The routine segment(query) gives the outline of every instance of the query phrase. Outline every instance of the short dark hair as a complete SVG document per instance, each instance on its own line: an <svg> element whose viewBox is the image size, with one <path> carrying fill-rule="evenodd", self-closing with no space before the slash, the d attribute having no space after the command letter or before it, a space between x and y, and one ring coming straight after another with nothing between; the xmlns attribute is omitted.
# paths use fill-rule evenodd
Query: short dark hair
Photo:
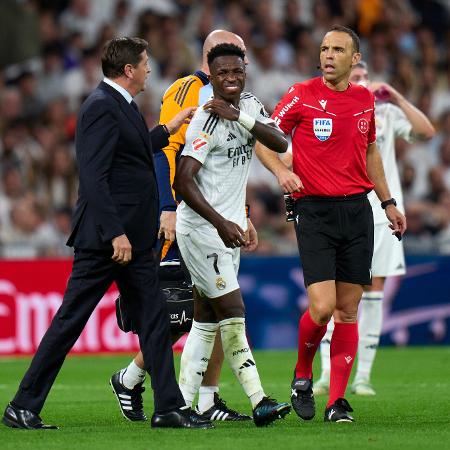
<svg viewBox="0 0 450 450"><path fill-rule="evenodd" d="M367 71L368 69L368 64L363 60L361 60L352 67L354 68L360 68Z"/></svg>
<svg viewBox="0 0 450 450"><path fill-rule="evenodd" d="M357 34L351 29L342 25L335 25L331 27L331 29L327 32L335 31L342 32L348 34L351 38L353 42L353 46L354 52L359 53L360 51L360 40Z"/></svg>
<svg viewBox="0 0 450 450"><path fill-rule="evenodd" d="M208 65L211 65L215 58L222 56L227 56L232 55L240 57L243 61L245 58L245 54L243 50L239 47L234 44L228 43L223 43L215 46L209 51L207 55L207 59Z"/></svg>
<svg viewBox="0 0 450 450"><path fill-rule="evenodd" d="M123 37L119 38L115 38L107 41L104 47L101 59L102 63L102 70L105 77L112 78L117 78L124 74L124 69L125 65L130 64L135 67L138 65L141 60L141 52L149 50L148 42L140 38L134 37Z"/></svg>

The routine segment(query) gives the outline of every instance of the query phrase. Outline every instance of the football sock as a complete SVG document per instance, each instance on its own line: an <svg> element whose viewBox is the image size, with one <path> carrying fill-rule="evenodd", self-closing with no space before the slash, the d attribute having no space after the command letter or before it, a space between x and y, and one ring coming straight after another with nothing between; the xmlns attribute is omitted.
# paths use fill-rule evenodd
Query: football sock
<svg viewBox="0 0 450 450"><path fill-rule="evenodd" d="M223 320L219 322L222 344L225 357L229 363L232 370L236 376L250 400L253 408L260 402L265 395L261 384L260 379L253 356L248 343L245 330L245 319L237 317Z"/></svg>
<svg viewBox="0 0 450 450"><path fill-rule="evenodd" d="M384 296L382 291L374 291L372 292L365 292L362 297L362 301L360 306L359 327L359 337L357 369L355 380L370 380L370 376L377 349L379 343L382 325L383 309L383 305L382 301Z"/></svg>
<svg viewBox="0 0 450 450"><path fill-rule="evenodd" d="M330 348L331 340L334 329L334 320L332 317L329 323L328 323L326 332L320 343L321 365L321 378L329 378L330 372Z"/></svg>
<svg viewBox="0 0 450 450"><path fill-rule="evenodd" d="M299 321L298 340L298 358L295 370L296 378L305 378L312 379L312 365L315 354L322 338L326 332L327 326L325 325L317 325L312 319L308 309L302 316Z"/></svg>
<svg viewBox="0 0 450 450"><path fill-rule="evenodd" d="M214 393L219 393L219 386L200 386L199 391L198 410L202 413L211 408L214 404Z"/></svg>
<svg viewBox="0 0 450 450"><path fill-rule="evenodd" d="M192 327L185 344L181 358L179 382L179 386L187 406L191 407L194 399L198 392L212 352L216 334L218 327L218 323L200 323L193 320Z"/></svg>
<svg viewBox="0 0 450 450"><path fill-rule="evenodd" d="M343 399L356 354L358 345L358 325L356 322L352 323L339 323L335 322L335 326L331 341L330 350L331 363L329 400L326 407L330 407L339 397Z"/></svg>
<svg viewBox="0 0 450 450"><path fill-rule="evenodd" d="M142 383L144 381L146 372L146 370L139 368L135 363L133 359L126 369L124 369L121 382L127 389L133 389L138 383Z"/></svg>

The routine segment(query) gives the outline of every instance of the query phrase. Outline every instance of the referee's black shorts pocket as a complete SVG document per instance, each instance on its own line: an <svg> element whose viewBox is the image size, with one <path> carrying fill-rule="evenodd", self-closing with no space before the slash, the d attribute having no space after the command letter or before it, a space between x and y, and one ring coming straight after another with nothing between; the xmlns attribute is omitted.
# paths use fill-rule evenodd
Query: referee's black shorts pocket
<svg viewBox="0 0 450 450"><path fill-rule="evenodd" d="M363 285L371 285L371 270L374 242L374 226L372 209L368 199L363 199L353 204L349 204L344 210L346 227L343 229L345 238L338 248L336 266L336 280Z"/></svg>

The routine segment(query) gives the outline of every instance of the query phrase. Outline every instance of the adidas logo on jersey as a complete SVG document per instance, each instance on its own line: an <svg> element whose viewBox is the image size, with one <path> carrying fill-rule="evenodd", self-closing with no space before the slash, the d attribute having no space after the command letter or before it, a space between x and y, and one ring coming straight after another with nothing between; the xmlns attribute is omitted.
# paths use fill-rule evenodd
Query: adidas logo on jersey
<svg viewBox="0 0 450 450"><path fill-rule="evenodd" d="M227 138L227 142L232 141L234 139L236 139L236 136L231 132L230 131Z"/></svg>

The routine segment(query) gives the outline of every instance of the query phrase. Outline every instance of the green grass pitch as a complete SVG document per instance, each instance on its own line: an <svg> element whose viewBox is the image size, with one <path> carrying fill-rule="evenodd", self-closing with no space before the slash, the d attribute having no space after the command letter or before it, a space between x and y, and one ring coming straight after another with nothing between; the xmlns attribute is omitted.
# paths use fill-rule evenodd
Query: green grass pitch
<svg viewBox="0 0 450 450"><path fill-rule="evenodd" d="M324 397L317 397L317 414L314 420L302 423L293 412L286 418L266 428L257 428L251 423L218 423L213 430L152 430L148 423L131 423L122 418L108 383L111 374L128 363L130 356L69 357L66 361L41 414L45 421L59 425L61 430L35 431L12 430L0 424L0 449L91 449L126 450L169 449L173 450L196 449L257 450L272 449L384 449L450 449L450 347L434 348L380 349L372 378L378 393L377 397L367 398L347 394L347 398L355 409L354 416L357 422L352 424L323 424ZM266 393L282 401L288 401L295 353L290 351L256 351L255 356ZM4 408L15 392L20 378L28 366L29 358L0 359L0 408ZM222 373L221 394L231 407L250 413L250 404L227 366ZM148 386L144 396L145 409L149 417L152 409L151 390ZM176 362L178 368L179 359L177 355Z"/></svg>

